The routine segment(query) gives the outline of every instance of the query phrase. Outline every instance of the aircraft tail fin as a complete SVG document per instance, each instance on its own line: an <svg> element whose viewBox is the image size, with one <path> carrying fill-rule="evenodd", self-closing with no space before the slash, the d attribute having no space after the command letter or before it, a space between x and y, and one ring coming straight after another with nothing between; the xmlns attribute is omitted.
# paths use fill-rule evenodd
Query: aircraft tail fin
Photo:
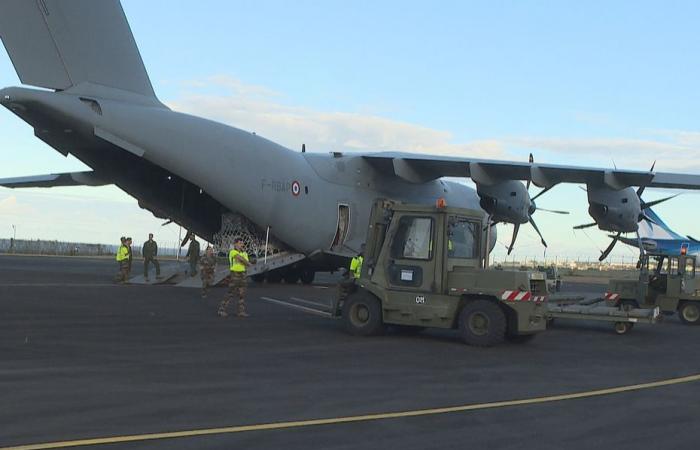
<svg viewBox="0 0 700 450"><path fill-rule="evenodd" d="M49 0L3 0L0 18L0 36L22 83L57 90L64 90L85 82L101 85L155 98L155 94L119 0L73 0L69 1Z"/></svg>
<svg viewBox="0 0 700 450"><path fill-rule="evenodd" d="M650 209L645 210L645 215L650 218L653 222L642 221L639 228L640 236L644 238L655 239L664 239L687 240L687 239L674 231L650 208Z"/></svg>

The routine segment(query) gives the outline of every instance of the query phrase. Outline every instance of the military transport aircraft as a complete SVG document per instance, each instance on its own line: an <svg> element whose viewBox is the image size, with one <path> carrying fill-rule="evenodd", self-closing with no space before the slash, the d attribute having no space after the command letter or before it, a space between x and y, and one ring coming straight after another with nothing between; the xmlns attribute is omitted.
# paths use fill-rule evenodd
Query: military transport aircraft
<svg viewBox="0 0 700 450"><path fill-rule="evenodd" d="M371 203L378 198L433 204L441 196L449 205L484 209L484 231L492 230L490 224L501 222L515 224L511 251L520 225L529 223L538 231L532 216L537 209L534 200L559 183L587 184L589 209L597 227L616 232L636 232L644 214L634 187L700 189L700 175L602 169L402 153L322 154L291 150L253 133L171 110L157 99L119 0L4 0L0 5L0 36L22 84L43 88L10 87L0 90L0 103L34 128L34 135L64 155L71 154L94 170L0 180L0 185L8 187L39 187L114 184L138 200L140 205L158 217L175 221L211 242L222 227L222 217L234 214L255 230L258 236L272 235L280 247L304 256L307 271L338 268L339 260L355 254L364 240ZM470 177L477 186L475 190L442 177ZM529 183L544 189L532 199L528 191Z"/></svg>

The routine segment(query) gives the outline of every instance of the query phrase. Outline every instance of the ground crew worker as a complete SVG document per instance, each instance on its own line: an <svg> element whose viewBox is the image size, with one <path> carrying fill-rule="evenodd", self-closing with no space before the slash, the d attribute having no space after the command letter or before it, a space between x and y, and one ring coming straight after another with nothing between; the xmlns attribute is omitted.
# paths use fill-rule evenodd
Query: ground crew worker
<svg viewBox="0 0 700 450"><path fill-rule="evenodd" d="M345 274L338 286L339 292L339 303L345 300L348 296L350 294L356 290L355 280L360 278L362 266L364 259L363 255L365 248L365 244L362 244L360 253L356 256L352 258L349 269Z"/></svg>
<svg viewBox="0 0 700 450"><path fill-rule="evenodd" d="M125 237L121 237L120 240L121 243L116 254L116 260L119 266L119 271L114 280L124 284L128 278L128 267L129 251L127 246Z"/></svg>
<svg viewBox="0 0 700 450"><path fill-rule="evenodd" d="M190 237L190 244L186 256L188 257L190 269L189 273L191 277L195 276L197 272L197 266L200 256L200 245L196 238L195 234L191 232Z"/></svg>
<svg viewBox="0 0 700 450"><path fill-rule="evenodd" d="M128 257L127 274L127 278L131 276L130 275L132 268L133 257L132 248L132 242L133 242L131 237L127 237L126 240L126 244L128 251Z"/></svg>
<svg viewBox="0 0 700 450"><path fill-rule="evenodd" d="M250 317L246 310L245 296L246 292L246 268L251 266L248 254L243 250L243 240L237 237L234 241L234 248L229 253L229 265L230 269L229 282L229 287L227 296L219 305L218 315L224 317L228 317L227 307L238 293L238 300L237 317Z"/></svg>
<svg viewBox="0 0 700 450"><path fill-rule="evenodd" d="M364 243L361 248L361 251L356 257L352 258L350 265L350 271L355 279L359 279L361 275L361 270L364 259L363 255L365 246Z"/></svg>
<svg viewBox="0 0 700 450"><path fill-rule="evenodd" d="M200 273L202 281L202 288L201 295L202 299L207 298L208 289L213 283L216 266L216 256L214 253L213 247L207 246L204 256L200 259Z"/></svg>
<svg viewBox="0 0 700 450"><path fill-rule="evenodd" d="M160 268L159 261L156 259L158 251L158 247L156 242L153 238L153 233L149 233L147 241L143 244L142 249L142 255L144 259L144 277L147 282L149 279L149 266L152 262L156 269L156 278L159 279L161 278L160 273Z"/></svg>

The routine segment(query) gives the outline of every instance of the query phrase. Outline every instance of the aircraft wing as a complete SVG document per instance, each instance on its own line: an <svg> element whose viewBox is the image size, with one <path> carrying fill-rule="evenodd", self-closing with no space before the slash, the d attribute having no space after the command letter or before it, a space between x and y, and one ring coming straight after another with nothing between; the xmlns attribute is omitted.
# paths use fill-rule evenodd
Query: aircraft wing
<svg viewBox="0 0 700 450"><path fill-rule="evenodd" d="M83 172L76 172L53 174L20 177L8 178L0 178L0 186L11 188L46 187L79 186L103 186L111 183L98 178L92 171L87 171Z"/></svg>
<svg viewBox="0 0 700 450"><path fill-rule="evenodd" d="M480 183L491 184L500 180L530 180L539 187L548 188L560 183L570 183L596 185L606 185L614 190L632 186L643 186L661 188L694 189L700 190L700 175L597 168L479 159L392 152L362 155L368 162L383 173L394 175L407 181L415 183L421 183L442 177L469 177Z"/></svg>

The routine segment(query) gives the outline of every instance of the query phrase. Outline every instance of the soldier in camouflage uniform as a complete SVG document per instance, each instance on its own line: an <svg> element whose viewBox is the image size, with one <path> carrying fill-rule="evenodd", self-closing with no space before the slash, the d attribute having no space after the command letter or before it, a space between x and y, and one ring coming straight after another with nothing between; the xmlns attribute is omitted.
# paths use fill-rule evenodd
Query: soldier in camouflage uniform
<svg viewBox="0 0 700 450"><path fill-rule="evenodd" d="M208 289L213 283L216 266L216 256L212 247L207 245L204 256L200 260L200 274L202 281L202 290L201 295L202 299L207 298Z"/></svg>
<svg viewBox="0 0 700 450"><path fill-rule="evenodd" d="M238 295L238 300L237 317L250 317L246 310L245 296L246 292L246 268L251 265L248 255L243 249L243 240L237 237L234 242L234 249L230 250L229 257L230 270L229 281L229 289L226 297L219 305L218 315L224 317L228 317L227 308L230 302Z"/></svg>
<svg viewBox="0 0 700 450"><path fill-rule="evenodd" d="M156 241L153 240L153 234L149 233L147 241L143 244L142 249L142 255L144 259L144 277L147 282L149 279L149 267L151 263L155 266L156 270L156 278L159 279L161 278L160 273L160 267L159 262L157 259L158 247Z"/></svg>

